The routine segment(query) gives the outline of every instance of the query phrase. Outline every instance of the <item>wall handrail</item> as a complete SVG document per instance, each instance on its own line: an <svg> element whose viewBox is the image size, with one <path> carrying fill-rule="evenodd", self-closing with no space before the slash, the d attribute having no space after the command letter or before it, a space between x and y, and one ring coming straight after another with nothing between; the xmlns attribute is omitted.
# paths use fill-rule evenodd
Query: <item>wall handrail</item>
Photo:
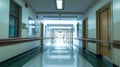
<svg viewBox="0 0 120 67"><path fill-rule="evenodd" d="M111 41L107 40L98 40L95 38L83 38L79 37L81 38L74 38L72 39L77 39L78 40L90 42L95 43L99 43L99 42L112 44L114 46L112 47L119 48L120 50L120 40L115 40Z"/></svg>
<svg viewBox="0 0 120 67"><path fill-rule="evenodd" d="M39 37L28 37L26 38L12 38L0 39L0 46L7 46L16 44L21 43L27 42L40 40L47 39L52 39L52 37L47 37L43 38Z"/></svg>

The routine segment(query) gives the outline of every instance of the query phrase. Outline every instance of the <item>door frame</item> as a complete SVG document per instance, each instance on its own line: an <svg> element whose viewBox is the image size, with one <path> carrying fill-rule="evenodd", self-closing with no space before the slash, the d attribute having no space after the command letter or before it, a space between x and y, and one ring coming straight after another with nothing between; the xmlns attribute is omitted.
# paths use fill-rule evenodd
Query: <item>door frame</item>
<svg viewBox="0 0 120 67"><path fill-rule="evenodd" d="M97 9L96 16L96 39L99 40L100 40L100 33L99 35L100 31L100 16L99 16L101 12L105 10L110 7L111 9L110 14L111 12L110 16L111 14L111 17L109 18L111 18L109 22L108 21L110 29L110 33L108 33L110 38L110 41L114 41L112 39L113 34L112 36L112 27L113 29L112 25L112 23L113 25L112 20L112 6L110 1L109 3L105 5L101 8L98 10ZM97 49L96 47L97 51L97 55L99 56L103 56L100 54L100 50L101 46L100 48L100 42L98 40L97 45ZM112 52L112 44L110 42L111 50ZM111 21L111 22L110 23L110 21ZM112 57L111 58L112 60Z"/></svg>
<svg viewBox="0 0 120 67"><path fill-rule="evenodd" d="M82 23L82 27L83 26L82 28L82 33L83 31L82 36L82 38L88 38L88 17L84 19ZM87 41L85 40L81 41L83 42L82 48L85 49L87 49Z"/></svg>
<svg viewBox="0 0 120 67"><path fill-rule="evenodd" d="M43 38L44 36L44 24L42 23L40 24L41 28L40 31L41 29L40 33L40 37ZM43 45L43 39L39 40L41 41L40 44L42 47Z"/></svg>

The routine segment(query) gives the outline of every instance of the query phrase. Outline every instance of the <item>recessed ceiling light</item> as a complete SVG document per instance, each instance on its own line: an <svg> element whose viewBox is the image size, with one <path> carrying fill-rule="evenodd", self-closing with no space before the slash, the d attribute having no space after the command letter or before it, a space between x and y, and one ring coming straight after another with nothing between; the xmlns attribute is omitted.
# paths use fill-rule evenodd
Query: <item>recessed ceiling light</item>
<svg viewBox="0 0 120 67"><path fill-rule="evenodd" d="M63 0L56 0L57 9L63 9Z"/></svg>

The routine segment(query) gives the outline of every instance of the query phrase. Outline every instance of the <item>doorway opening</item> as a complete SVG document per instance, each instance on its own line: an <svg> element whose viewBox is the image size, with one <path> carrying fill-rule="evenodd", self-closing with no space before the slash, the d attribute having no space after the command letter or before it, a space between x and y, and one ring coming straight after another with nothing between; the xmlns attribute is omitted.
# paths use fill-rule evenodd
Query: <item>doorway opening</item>
<svg viewBox="0 0 120 67"><path fill-rule="evenodd" d="M111 15L111 4L110 3L106 5L97 11L97 24L96 22L97 26L96 24L97 28L96 26L97 30L96 28L97 36L97 40L100 40L97 45L97 53L108 60L111 61L110 59L112 59L112 44L110 43L112 40L112 24L111 19L112 21L111 17L112 13Z"/></svg>

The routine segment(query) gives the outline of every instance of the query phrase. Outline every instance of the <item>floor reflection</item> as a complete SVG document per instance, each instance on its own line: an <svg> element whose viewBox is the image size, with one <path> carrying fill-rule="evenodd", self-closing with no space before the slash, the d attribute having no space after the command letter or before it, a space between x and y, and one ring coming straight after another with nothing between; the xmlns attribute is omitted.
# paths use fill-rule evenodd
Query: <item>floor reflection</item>
<svg viewBox="0 0 120 67"><path fill-rule="evenodd" d="M70 47L71 45L67 43L62 39L56 39L56 41L52 44L50 48L49 48L44 52L35 57L30 61L24 65L22 66L25 67L93 67L90 63L81 56L76 53L73 51L72 51Z"/></svg>

